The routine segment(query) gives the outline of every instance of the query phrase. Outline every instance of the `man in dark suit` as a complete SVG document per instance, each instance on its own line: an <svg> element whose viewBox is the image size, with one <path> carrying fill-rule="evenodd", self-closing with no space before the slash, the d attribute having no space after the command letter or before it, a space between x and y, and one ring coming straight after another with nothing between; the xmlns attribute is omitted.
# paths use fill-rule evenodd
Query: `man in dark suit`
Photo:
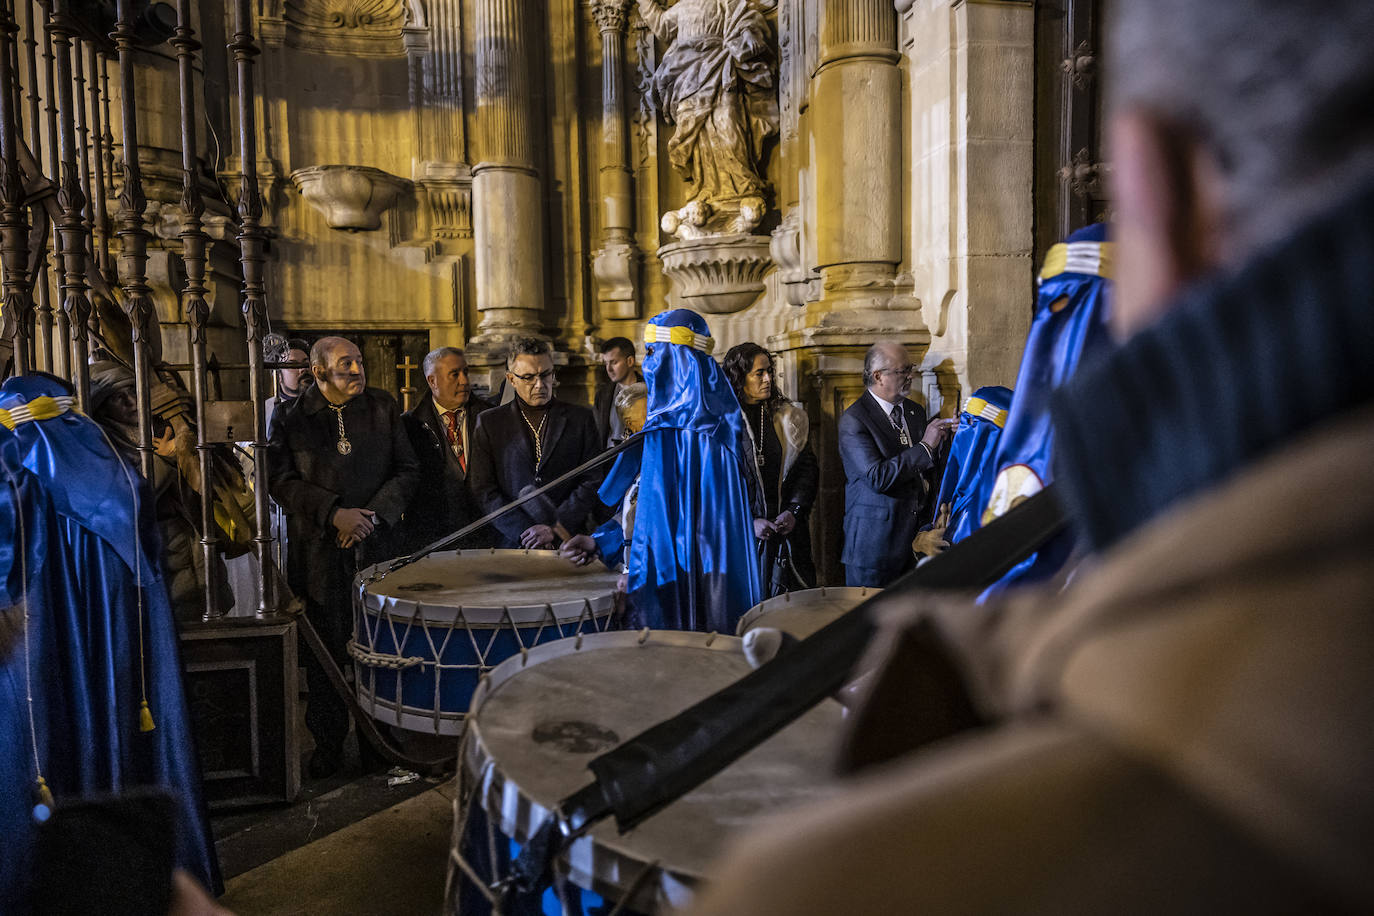
<svg viewBox="0 0 1374 916"><path fill-rule="evenodd" d="M600 350L608 381L597 388L593 407L599 439L603 447L613 446L625 437L625 431L618 412L614 408L615 396L622 386L643 381L637 362L634 343L625 337L615 337L604 342Z"/></svg>
<svg viewBox="0 0 1374 916"><path fill-rule="evenodd" d="M351 341L328 336L315 343L309 354L316 383L301 394L291 409L275 412L269 442L269 492L288 514L288 580L293 591L305 599L306 613L340 667L348 665L347 642L352 630L351 580L359 567L395 556L399 551L396 527L416 485L419 469L395 399L381 389L367 388L361 353ZM303 652L309 695L305 719L317 745L308 770L312 778L323 778L339 770L349 723L347 708L311 651Z"/></svg>
<svg viewBox="0 0 1374 916"><path fill-rule="evenodd" d="M482 513L469 487L469 464L477 415L495 405L470 394L468 366L463 350L444 346L429 353L421 365L430 390L402 418L420 466L420 481L402 524L406 551L416 551L474 521ZM495 545L496 538L489 529L468 536L454 547L482 547Z"/></svg>
<svg viewBox="0 0 1374 916"><path fill-rule="evenodd" d="M879 341L867 351L864 366L865 393L846 410L838 424L839 447L847 481L842 562L846 567L846 585L884 587L912 566L911 544L918 527L918 515L926 501L929 488L924 476L934 468L936 450L956 421L937 418L927 423L924 408L907 398L914 367L905 348L894 341Z"/></svg>
<svg viewBox="0 0 1374 916"><path fill-rule="evenodd" d="M529 489L543 485L602 452L604 443L599 439L592 410L554 399L554 367L549 343L537 338L517 340L508 359L506 379L516 394L509 404L486 411L479 417L473 436L469 482L480 509L485 514L516 498ZM589 531L588 515L601 507L596 493L602 474L594 472L566 484L494 521L503 547L550 548L573 535Z"/></svg>

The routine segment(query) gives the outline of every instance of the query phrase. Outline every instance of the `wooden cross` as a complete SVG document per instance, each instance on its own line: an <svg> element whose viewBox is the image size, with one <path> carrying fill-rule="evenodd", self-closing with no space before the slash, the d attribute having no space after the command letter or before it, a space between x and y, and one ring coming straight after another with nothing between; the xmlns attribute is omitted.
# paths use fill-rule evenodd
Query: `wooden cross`
<svg viewBox="0 0 1374 916"><path fill-rule="evenodd" d="M418 364L413 362L408 354L402 362L397 364L396 368L402 370L404 374L404 381L401 390L403 405L403 411L410 411L412 397L420 390L411 384L411 372L422 367Z"/></svg>

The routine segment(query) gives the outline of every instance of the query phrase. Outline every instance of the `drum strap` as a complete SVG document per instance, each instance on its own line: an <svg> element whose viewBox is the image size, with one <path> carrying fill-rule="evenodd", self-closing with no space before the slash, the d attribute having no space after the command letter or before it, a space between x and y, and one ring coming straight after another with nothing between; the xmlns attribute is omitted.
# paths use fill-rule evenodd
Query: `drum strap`
<svg viewBox="0 0 1374 916"><path fill-rule="evenodd" d="M875 628L869 612L875 596L731 685L593 760L589 765L597 780L563 801L522 852L513 873L518 892L532 892L547 885L551 861L563 845L612 813L622 834L709 779L842 687L865 649ZM1051 485L993 522L911 572L880 594L887 601L895 594L948 589L979 589L992 583L1066 527L1066 519Z"/></svg>

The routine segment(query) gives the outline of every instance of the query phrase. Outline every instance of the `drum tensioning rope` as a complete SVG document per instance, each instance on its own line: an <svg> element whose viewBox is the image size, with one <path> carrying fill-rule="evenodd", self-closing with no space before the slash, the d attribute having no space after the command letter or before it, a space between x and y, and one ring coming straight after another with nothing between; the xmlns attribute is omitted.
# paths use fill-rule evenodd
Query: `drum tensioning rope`
<svg viewBox="0 0 1374 916"><path fill-rule="evenodd" d="M372 584L386 577L390 573L410 565L437 551L444 550L499 518L520 507L543 496L552 490L606 464L643 440L643 432L632 435L616 445L550 481L522 495L465 526L409 555L392 560L384 569L368 578L367 584Z"/></svg>
<svg viewBox="0 0 1374 916"><path fill-rule="evenodd" d="M923 591L983 588L995 581L1062 530L1067 524L1052 485L939 555L761 667L671 719L659 723L588 763L596 780L564 799L531 837L514 864L507 894L522 896L541 892L548 885L552 862L565 845L611 814L622 834L717 774L843 686L876 629L869 613L876 600Z"/></svg>

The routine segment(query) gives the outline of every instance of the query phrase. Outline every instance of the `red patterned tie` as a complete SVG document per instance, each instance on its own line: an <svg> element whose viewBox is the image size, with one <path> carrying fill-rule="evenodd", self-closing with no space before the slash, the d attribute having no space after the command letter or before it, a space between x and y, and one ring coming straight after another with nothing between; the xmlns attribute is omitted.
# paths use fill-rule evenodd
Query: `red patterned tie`
<svg viewBox="0 0 1374 916"><path fill-rule="evenodd" d="M456 454L462 472L466 475L466 458L459 426L459 412L455 410L446 411L444 415L447 421L447 435L450 446Z"/></svg>

